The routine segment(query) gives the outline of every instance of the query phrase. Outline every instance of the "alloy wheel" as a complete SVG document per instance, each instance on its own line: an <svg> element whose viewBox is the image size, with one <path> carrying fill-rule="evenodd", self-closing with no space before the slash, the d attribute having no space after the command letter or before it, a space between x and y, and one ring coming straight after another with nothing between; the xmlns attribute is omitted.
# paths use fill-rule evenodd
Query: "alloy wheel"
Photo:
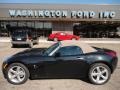
<svg viewBox="0 0 120 90"><path fill-rule="evenodd" d="M22 67L18 66L14 66L10 68L8 72L8 77L10 81L14 83L18 83L22 82L25 78L25 74L26 76L25 71Z"/></svg>
<svg viewBox="0 0 120 90"><path fill-rule="evenodd" d="M109 77L109 71L107 70L108 69L102 66L98 66L94 68L91 73L91 77L94 82L98 84L102 84L102 83L106 82Z"/></svg>

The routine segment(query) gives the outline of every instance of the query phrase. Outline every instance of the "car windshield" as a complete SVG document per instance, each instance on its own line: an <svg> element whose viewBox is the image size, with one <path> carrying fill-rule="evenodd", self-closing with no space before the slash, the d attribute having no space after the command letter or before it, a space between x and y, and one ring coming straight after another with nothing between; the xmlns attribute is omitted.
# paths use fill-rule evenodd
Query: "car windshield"
<svg viewBox="0 0 120 90"><path fill-rule="evenodd" d="M54 44L47 49L45 50L44 55L48 55L59 46L59 43L56 43Z"/></svg>
<svg viewBox="0 0 120 90"><path fill-rule="evenodd" d="M16 32L12 33L13 38L14 37L19 37L17 36L22 37L23 37L27 35L27 32Z"/></svg>

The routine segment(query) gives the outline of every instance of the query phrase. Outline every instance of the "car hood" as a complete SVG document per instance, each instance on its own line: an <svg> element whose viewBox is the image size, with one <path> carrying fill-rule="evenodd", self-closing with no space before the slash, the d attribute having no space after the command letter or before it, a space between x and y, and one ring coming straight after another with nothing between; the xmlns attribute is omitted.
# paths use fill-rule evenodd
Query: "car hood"
<svg viewBox="0 0 120 90"><path fill-rule="evenodd" d="M28 49L18 53L12 56L14 57L18 56L16 57L21 56L29 56L33 55L31 56L39 55L43 55L43 51L44 52L46 48L36 48L32 49Z"/></svg>

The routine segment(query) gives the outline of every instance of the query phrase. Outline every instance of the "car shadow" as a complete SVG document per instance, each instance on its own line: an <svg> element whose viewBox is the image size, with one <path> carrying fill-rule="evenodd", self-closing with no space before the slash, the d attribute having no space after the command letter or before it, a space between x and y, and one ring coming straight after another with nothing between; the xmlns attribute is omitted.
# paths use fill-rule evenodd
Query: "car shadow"
<svg viewBox="0 0 120 90"><path fill-rule="evenodd" d="M11 48L29 48L29 45L15 45L14 47L12 46Z"/></svg>
<svg viewBox="0 0 120 90"><path fill-rule="evenodd" d="M29 45L14 45L16 46L12 46L11 48L30 48ZM37 45L38 44L34 44L32 45ZM35 46L33 46L33 47L34 47Z"/></svg>
<svg viewBox="0 0 120 90"><path fill-rule="evenodd" d="M65 80L69 79L74 80L80 80L89 84L91 84L91 83L88 78L40 78L38 79L29 79L32 80L56 80L56 79L60 80L64 79Z"/></svg>

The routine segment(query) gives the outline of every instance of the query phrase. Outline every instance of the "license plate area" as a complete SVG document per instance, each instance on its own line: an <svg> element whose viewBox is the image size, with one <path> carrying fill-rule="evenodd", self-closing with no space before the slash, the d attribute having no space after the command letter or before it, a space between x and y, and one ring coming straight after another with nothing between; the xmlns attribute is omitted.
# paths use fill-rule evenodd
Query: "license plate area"
<svg viewBox="0 0 120 90"><path fill-rule="evenodd" d="M21 38L17 38L17 40L23 40Z"/></svg>

